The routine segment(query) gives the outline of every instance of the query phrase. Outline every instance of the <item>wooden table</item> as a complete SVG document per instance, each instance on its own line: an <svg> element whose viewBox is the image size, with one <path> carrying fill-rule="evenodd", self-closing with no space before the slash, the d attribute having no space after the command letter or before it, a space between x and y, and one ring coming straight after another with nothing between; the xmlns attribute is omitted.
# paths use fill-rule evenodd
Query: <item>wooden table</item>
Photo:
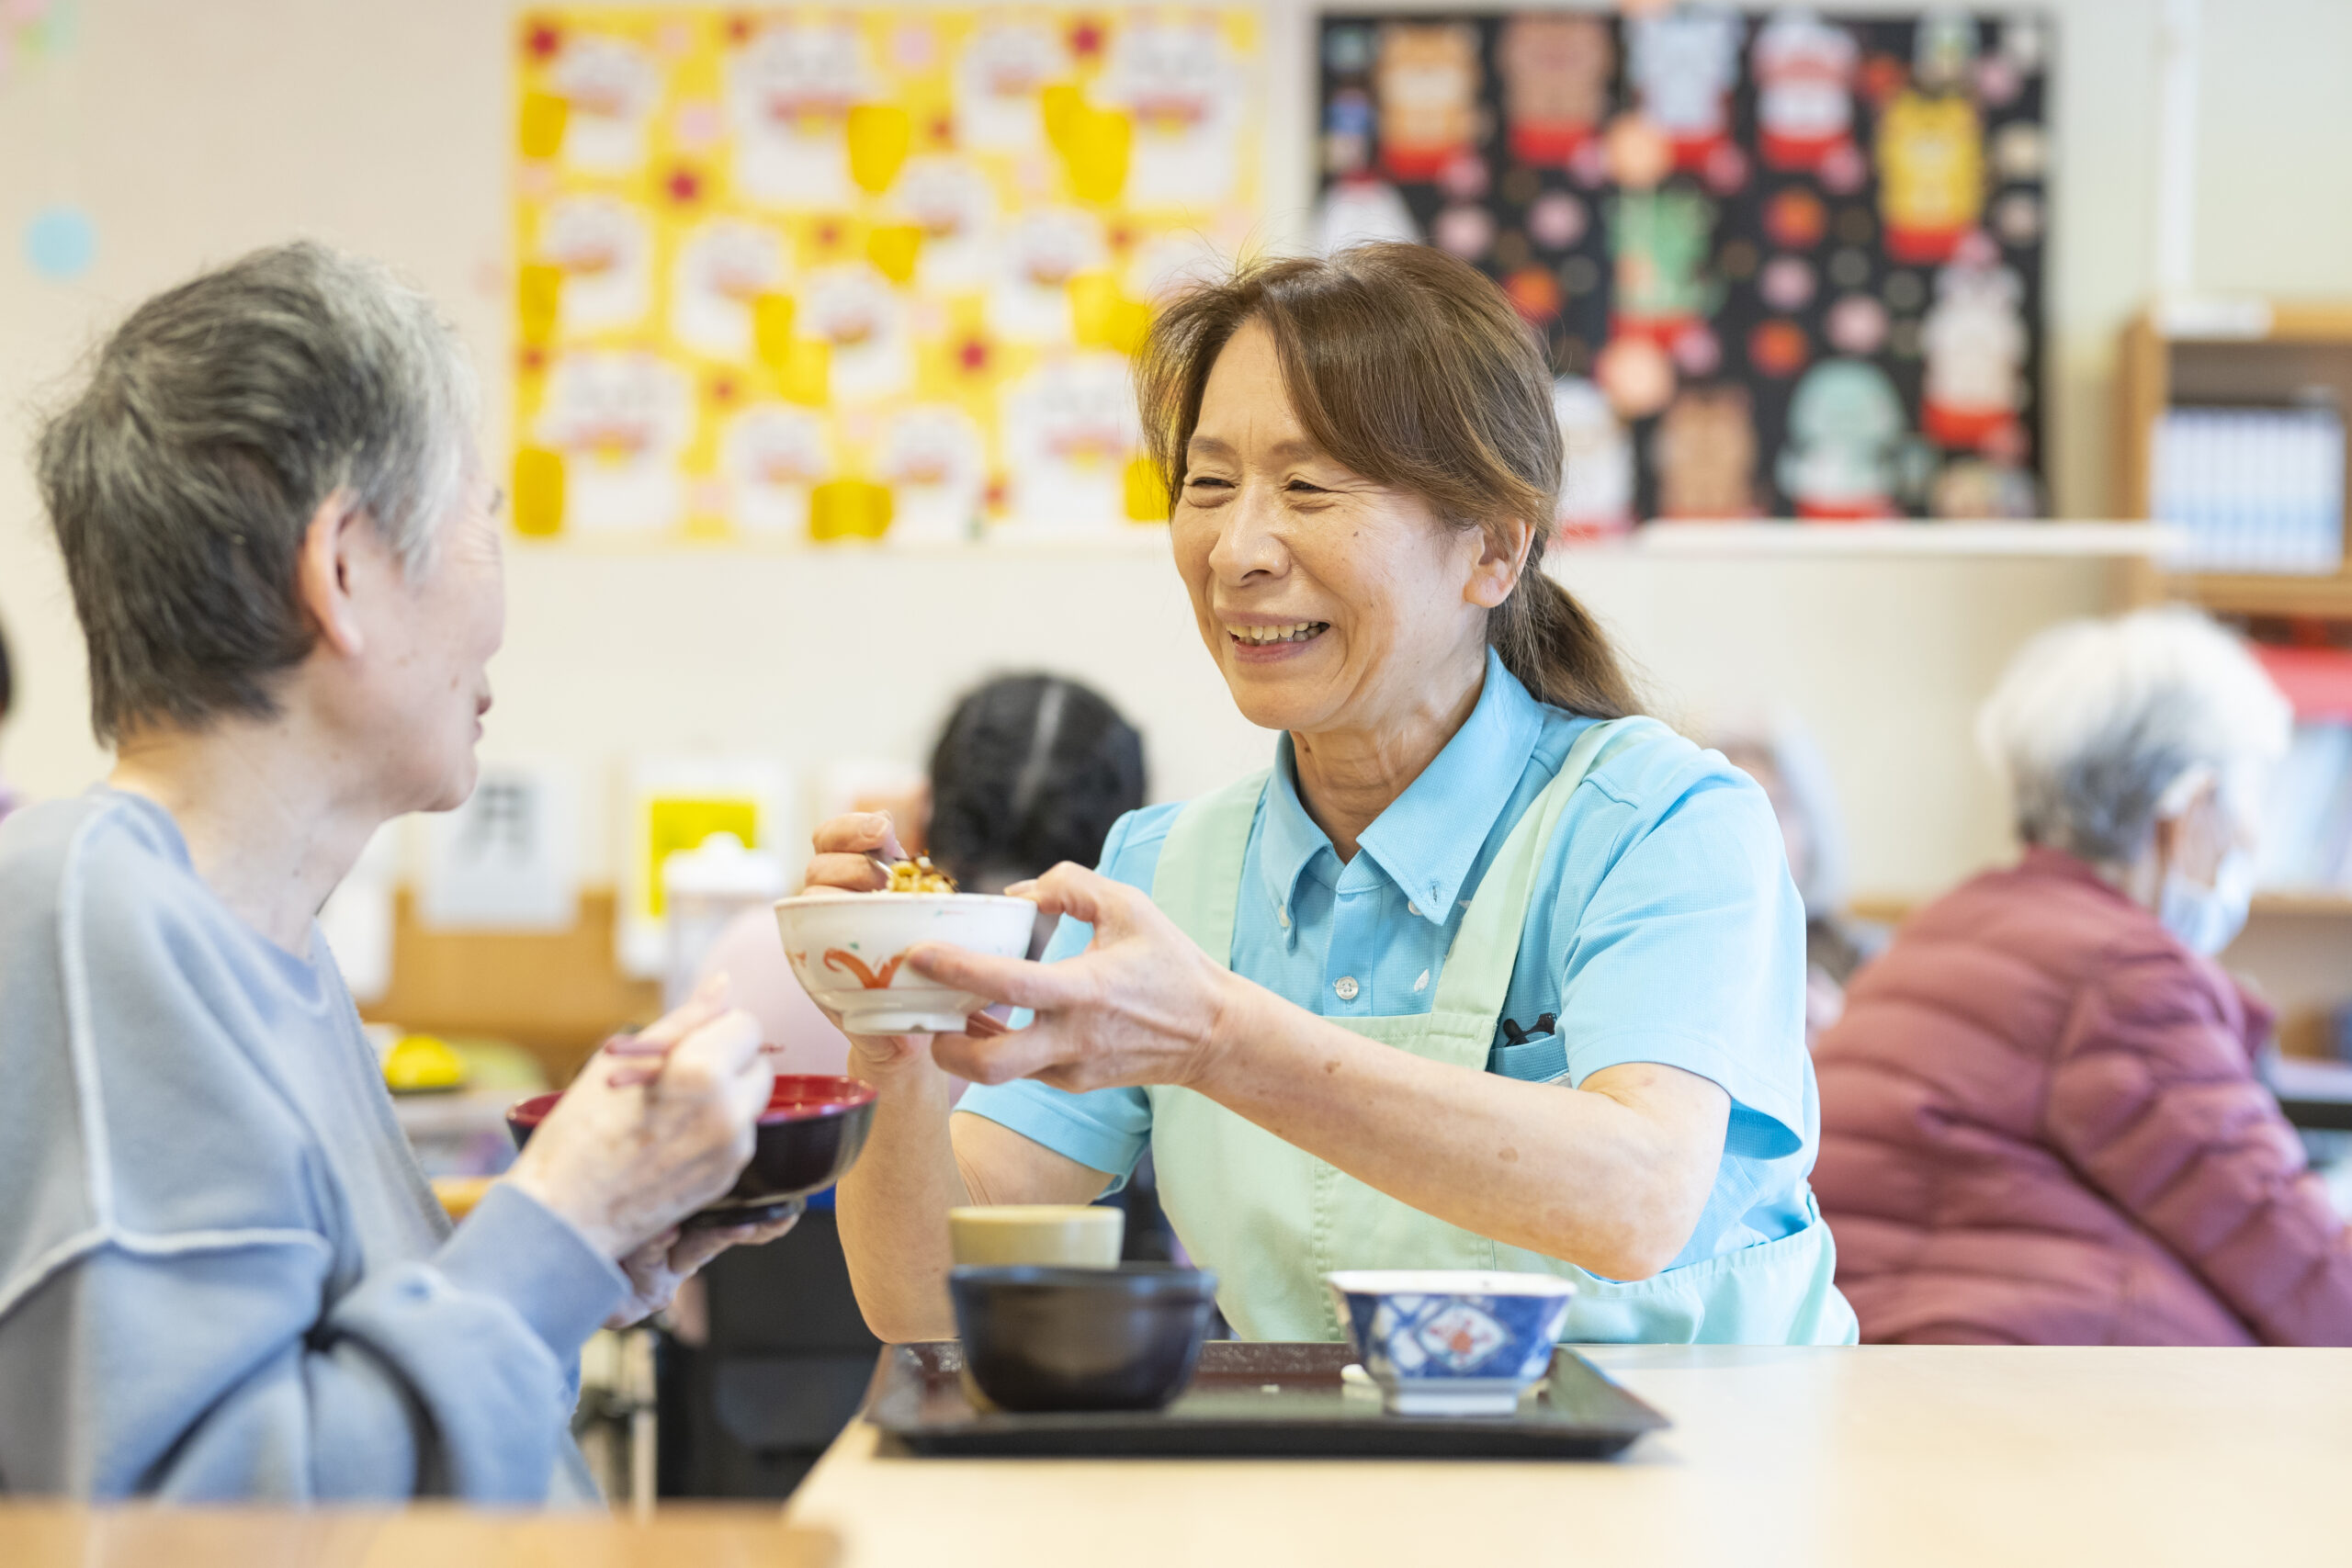
<svg viewBox="0 0 2352 1568"><path fill-rule="evenodd" d="M1451 1568L1638 1562L1649 1568L1823 1564L1873 1568L1976 1567L2352 1562L2352 1350L1922 1348L1760 1348L1614 1347L1592 1351L1593 1359L1677 1422L1612 1462L942 1461L878 1454L874 1428L853 1425L803 1484L786 1517L841 1535L843 1568L1186 1565L1227 1568L1444 1564Z"/></svg>
<svg viewBox="0 0 2352 1568"><path fill-rule="evenodd" d="M322 1510L311 1512L161 1508L144 1506L98 1510L48 1504L0 1503L0 1563L8 1568L828 1568L836 1561L835 1543L823 1534L786 1528L774 1506L690 1506L659 1511L648 1522L635 1523L601 1515L558 1516L477 1511L430 1504L400 1511Z"/></svg>

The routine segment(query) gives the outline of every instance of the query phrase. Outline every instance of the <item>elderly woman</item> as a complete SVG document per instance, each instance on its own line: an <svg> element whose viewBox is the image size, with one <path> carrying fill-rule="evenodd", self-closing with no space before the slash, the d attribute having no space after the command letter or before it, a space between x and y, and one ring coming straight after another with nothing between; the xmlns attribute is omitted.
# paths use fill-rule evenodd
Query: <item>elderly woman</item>
<svg viewBox="0 0 2352 1568"><path fill-rule="evenodd" d="M583 1074L504 1180L453 1232L407 1151L356 1012L312 917L382 821L466 798L503 620L498 528L470 434L471 387L453 341L423 299L368 265L303 244L254 255L142 305L102 348L87 387L41 436L38 472L87 641L95 728L119 753L109 780L77 798L28 808L0 826L0 1492L328 1501L438 1494L516 1504L594 1495L568 1431L579 1347L598 1324L642 1317L732 1234L677 1240L677 1222L732 1183L769 1089L755 1026L706 995L649 1032L666 1062L598 1060Z"/></svg>
<svg viewBox="0 0 2352 1568"><path fill-rule="evenodd" d="M1244 716L1282 734L1272 768L1192 803L1136 812L1110 835L1098 873L1065 863L1025 887L1063 925L1041 964L917 946L910 965L1035 1015L1011 1032L978 1019L965 1036L856 1039L853 1069L881 1089L872 1143L840 1196L844 1241L868 1322L888 1339L950 1332L944 1211L955 1204L1091 1201L1151 1150L1166 1210L1190 1255L1219 1275L1222 1310L1247 1338L1340 1338L1321 1273L1344 1267L1497 1268L1555 1273L1578 1283L1568 1338L1801 1342L1850 1338L1854 1319L1832 1285L1833 1254L1806 1185L1817 1114L1803 1033L1804 917L1763 794L1729 766L1634 710L1616 654L1580 606L1538 569L1561 475L1561 440L1541 349L1494 285L1439 251L1392 244L1256 265L1175 302L1157 321L1139 372L1145 432L1175 502L1171 544L1203 641ZM854 891L879 886L868 851L895 849L885 818L847 817L820 829L811 881ZM949 1114L947 1071L982 1083Z"/></svg>
<svg viewBox="0 0 2352 1568"><path fill-rule="evenodd" d="M2165 608L2049 631L2020 652L1982 714L1979 739L2009 784L2025 856L2016 866L1979 875L1917 914L1851 987L1847 1012L1817 1046L1825 1124L1817 1186L1844 1246L1839 1277L1870 1340L1923 1342L2343 1345L2352 1342L2352 1244L2305 1167L2298 1139L2252 1068L2271 1018L2212 962L2246 915L2262 775L2287 745L2288 705L2237 641L2190 611Z"/></svg>

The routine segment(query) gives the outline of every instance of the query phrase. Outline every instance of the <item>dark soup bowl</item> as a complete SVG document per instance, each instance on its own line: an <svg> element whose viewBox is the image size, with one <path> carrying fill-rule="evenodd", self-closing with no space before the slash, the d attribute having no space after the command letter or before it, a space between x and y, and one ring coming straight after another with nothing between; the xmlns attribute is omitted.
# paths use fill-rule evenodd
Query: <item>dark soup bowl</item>
<svg viewBox="0 0 2352 1568"><path fill-rule="evenodd" d="M870 1132L876 1090L858 1079L821 1076L777 1076L768 1105L759 1117L752 1158L728 1194L683 1222L689 1228L766 1224L801 1212L808 1195L833 1185L854 1163ZM547 1092L523 1100L509 1109L504 1119L519 1150L561 1096Z"/></svg>
<svg viewBox="0 0 2352 1568"><path fill-rule="evenodd" d="M1110 1269L1035 1266L958 1267L950 1273L950 1287L967 1372L982 1394L1011 1412L1154 1410L1171 1402L1191 1380L1215 1305L1216 1276L1168 1264L1130 1263Z"/></svg>

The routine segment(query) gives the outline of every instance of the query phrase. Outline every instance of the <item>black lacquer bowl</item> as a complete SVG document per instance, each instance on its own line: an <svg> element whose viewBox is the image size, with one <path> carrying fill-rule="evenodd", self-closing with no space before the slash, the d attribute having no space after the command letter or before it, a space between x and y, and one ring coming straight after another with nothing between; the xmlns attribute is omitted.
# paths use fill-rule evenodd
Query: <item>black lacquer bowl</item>
<svg viewBox="0 0 2352 1568"><path fill-rule="evenodd" d="M858 1079L820 1076L778 1076L756 1128L753 1155L732 1189L724 1197L684 1221L688 1228L767 1224L801 1212L808 1196L834 1184L854 1165L870 1132L876 1090ZM548 1092L523 1100L509 1109L504 1119L519 1150L561 1096Z"/></svg>
<svg viewBox="0 0 2352 1568"><path fill-rule="evenodd" d="M980 1392L1001 1409L1024 1412L1149 1410L1163 1407L1184 1390L1197 1362L1215 1303L1216 1276L1203 1271L1164 1264L1131 1263L1109 1269L1028 1266L956 1268L951 1272L950 1286L967 1370Z"/></svg>

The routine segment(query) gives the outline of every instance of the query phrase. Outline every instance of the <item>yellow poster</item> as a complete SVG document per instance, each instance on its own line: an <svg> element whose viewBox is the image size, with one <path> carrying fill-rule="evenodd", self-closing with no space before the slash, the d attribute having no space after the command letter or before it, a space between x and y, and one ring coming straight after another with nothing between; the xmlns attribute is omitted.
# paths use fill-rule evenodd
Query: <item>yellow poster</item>
<svg viewBox="0 0 2352 1568"><path fill-rule="evenodd" d="M1258 21L1244 9L567 7L526 14L517 33L514 506L517 531L537 536L930 541L1113 531L1165 518L1166 500L1140 457L1127 367L1158 299L1250 242L1262 214Z"/></svg>

